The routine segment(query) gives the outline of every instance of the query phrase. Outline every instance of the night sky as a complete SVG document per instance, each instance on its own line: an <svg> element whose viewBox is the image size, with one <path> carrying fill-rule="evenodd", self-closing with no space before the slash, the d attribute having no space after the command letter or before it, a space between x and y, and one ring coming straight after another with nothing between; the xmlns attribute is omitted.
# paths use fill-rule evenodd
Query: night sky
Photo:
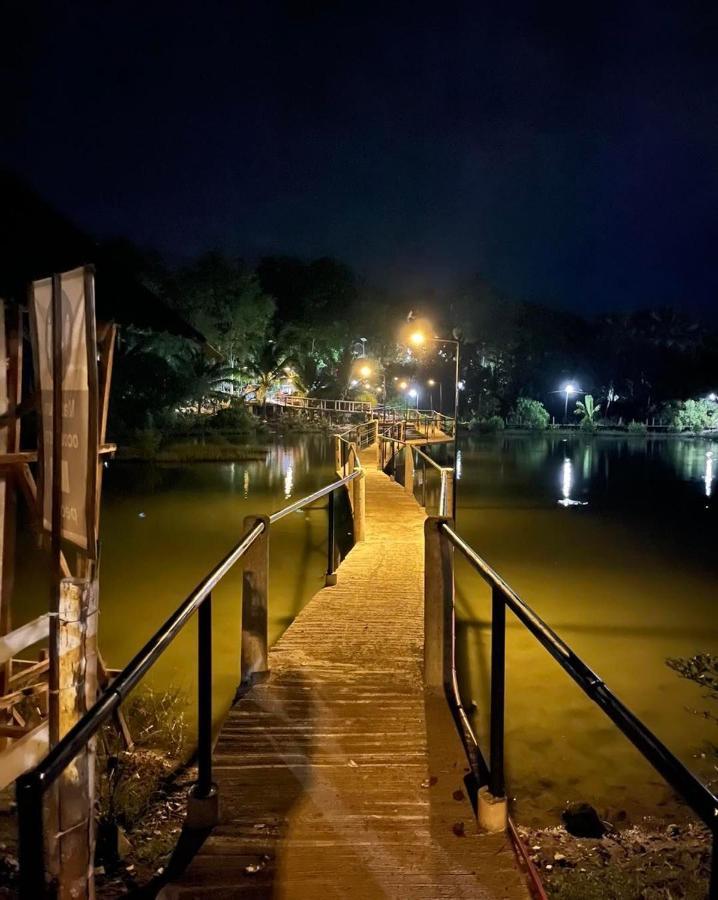
<svg viewBox="0 0 718 900"><path fill-rule="evenodd" d="M373 281L404 293L441 292L477 271L508 293L586 312L673 304L712 318L718 284L718 110L716 5L680 2L556 3L383 3L163 2L0 2L0 162L25 176L40 193L83 227L100 236L119 235L156 247L176 261L215 245L252 261L262 254L336 255Z"/></svg>

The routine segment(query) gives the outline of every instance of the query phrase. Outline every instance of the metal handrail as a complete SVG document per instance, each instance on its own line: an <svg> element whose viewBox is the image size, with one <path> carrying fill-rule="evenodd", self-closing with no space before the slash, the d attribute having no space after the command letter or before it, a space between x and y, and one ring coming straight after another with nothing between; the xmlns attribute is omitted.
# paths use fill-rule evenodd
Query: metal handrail
<svg viewBox="0 0 718 900"><path fill-rule="evenodd" d="M20 888L21 897L36 898L45 894L43 795L102 727L162 655L195 613L199 611L198 652L200 710L198 748L200 798L211 791L211 602L213 589L247 552L269 525L324 496L329 496L328 513L328 574L334 572L334 492L364 474L359 465L354 471L271 515L248 528L234 547L201 581L122 670L93 705L36 766L16 780L16 795L19 823Z"/></svg>
<svg viewBox="0 0 718 900"><path fill-rule="evenodd" d="M349 483L362 474L362 470L359 466L352 473L309 495L270 515L269 519L271 525L288 515L333 492L340 487Z"/></svg>
<svg viewBox="0 0 718 900"><path fill-rule="evenodd" d="M428 463L441 472L445 469L453 470L452 467L443 467L422 450L420 447L410 442L382 435L380 435L380 440L400 445L404 447L408 446Z"/></svg>
<svg viewBox="0 0 718 900"><path fill-rule="evenodd" d="M520 621L561 666L590 699L596 703L656 770L686 801L693 810L713 832L715 841L718 834L718 798L617 698L604 682L516 593L448 524L444 521L439 529L492 588L494 616L498 613L499 625L505 621L498 609L508 607ZM492 635L491 764L489 768L491 793L503 795L503 701L505 646L505 631L495 635L496 620L492 618ZM715 846L714 842L713 889L717 888ZM502 670L494 672L494 666L498 663ZM500 696L495 696L496 685L500 691Z"/></svg>

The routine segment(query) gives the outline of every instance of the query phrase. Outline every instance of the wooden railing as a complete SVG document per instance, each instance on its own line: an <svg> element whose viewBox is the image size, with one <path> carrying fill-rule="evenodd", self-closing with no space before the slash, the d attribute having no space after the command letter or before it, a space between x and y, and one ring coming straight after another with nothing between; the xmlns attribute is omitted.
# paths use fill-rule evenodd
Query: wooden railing
<svg viewBox="0 0 718 900"><path fill-rule="evenodd" d="M275 398L269 402L275 405L324 413L338 412L345 413L360 413L367 414L371 412L373 406L371 402L365 401L303 397L292 395Z"/></svg>

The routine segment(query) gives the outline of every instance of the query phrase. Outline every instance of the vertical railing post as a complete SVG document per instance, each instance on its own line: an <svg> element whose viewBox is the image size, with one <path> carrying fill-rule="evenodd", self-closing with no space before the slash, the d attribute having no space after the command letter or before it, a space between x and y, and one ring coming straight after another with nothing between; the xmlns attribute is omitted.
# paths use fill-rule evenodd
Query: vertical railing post
<svg viewBox="0 0 718 900"><path fill-rule="evenodd" d="M327 568L325 576L325 586L334 586L337 582L336 567L335 534L335 491L331 491L327 496L327 509L328 513L327 522Z"/></svg>
<svg viewBox="0 0 718 900"><path fill-rule="evenodd" d="M481 827L490 832L506 831L508 818L504 779L505 681L505 648L506 608L503 594L499 588L493 586L492 593L491 666L490 741L489 785L479 790L478 801L478 820Z"/></svg>
<svg viewBox="0 0 718 900"><path fill-rule="evenodd" d="M445 517L431 516L425 520L424 616L424 682L427 689L449 689L452 679L454 648L454 583L453 550L442 530L443 524L449 521Z"/></svg>
<svg viewBox="0 0 718 900"><path fill-rule="evenodd" d="M718 827L714 827L712 834L712 843L711 870L709 876L709 888L708 897L712 900L718 897Z"/></svg>
<svg viewBox="0 0 718 900"><path fill-rule="evenodd" d="M365 476L363 471L352 481L353 489L353 498L354 534L355 542L363 542L365 539Z"/></svg>
<svg viewBox="0 0 718 900"><path fill-rule="evenodd" d="M414 464L413 449L410 444L406 444L405 448L404 465L404 488L406 492L413 494L414 486Z"/></svg>
<svg viewBox="0 0 718 900"><path fill-rule="evenodd" d="M16 783L16 793L18 824L19 866L19 897L23 900L34 900L45 897L47 893L45 869L43 806L43 793L37 778L32 773L19 777Z"/></svg>
<svg viewBox="0 0 718 900"><path fill-rule="evenodd" d="M268 640L267 623L270 520L268 516L245 517L244 528L249 529L260 523L264 524L263 531L246 552L243 561L241 652L241 682L244 687L248 687L258 678L268 673Z"/></svg>
<svg viewBox="0 0 718 900"><path fill-rule="evenodd" d="M490 754L490 770L489 787L492 794L497 797L504 796L504 728L505 706L505 641L506 609L503 595L497 587L493 587L492 592L491 670Z"/></svg>
<svg viewBox="0 0 718 900"><path fill-rule="evenodd" d="M211 592L200 605L198 613L198 637L197 652L198 666L198 741L197 746L198 778L188 797L186 824L189 829L202 830L214 827L219 820L219 798L217 788L212 779L212 597Z"/></svg>
<svg viewBox="0 0 718 900"><path fill-rule="evenodd" d="M426 508L426 459L422 456L422 502L421 504L424 509Z"/></svg>

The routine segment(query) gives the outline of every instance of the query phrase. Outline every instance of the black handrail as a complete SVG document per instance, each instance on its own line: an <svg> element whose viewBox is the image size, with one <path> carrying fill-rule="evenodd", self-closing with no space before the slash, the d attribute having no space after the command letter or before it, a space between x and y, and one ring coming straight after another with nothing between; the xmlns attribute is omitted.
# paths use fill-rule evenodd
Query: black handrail
<svg viewBox="0 0 718 900"><path fill-rule="evenodd" d="M655 769L687 803L713 833L713 853L710 898L718 897L718 797L691 772L613 693L599 676L531 609L493 568L470 547L445 521L439 528L455 549L459 550L476 571L492 587L491 699L489 787L492 794L502 796L504 792L504 761L503 757L505 656L505 608L509 608L517 618L561 666L590 699L594 701ZM472 732L472 739L478 748L478 743Z"/></svg>
<svg viewBox="0 0 718 900"><path fill-rule="evenodd" d="M194 797L208 798L212 791L211 769L212 711L211 606L212 590L245 554L266 529L266 518L248 528L234 547L202 580L117 676L98 700L36 766L17 779L16 785L19 831L20 897L37 898L45 895L44 829L42 803L44 794L113 714L198 610L200 618L198 633L198 777ZM362 474L361 468L269 516L269 525L324 496L329 496L328 515L328 574L334 572L334 492Z"/></svg>

